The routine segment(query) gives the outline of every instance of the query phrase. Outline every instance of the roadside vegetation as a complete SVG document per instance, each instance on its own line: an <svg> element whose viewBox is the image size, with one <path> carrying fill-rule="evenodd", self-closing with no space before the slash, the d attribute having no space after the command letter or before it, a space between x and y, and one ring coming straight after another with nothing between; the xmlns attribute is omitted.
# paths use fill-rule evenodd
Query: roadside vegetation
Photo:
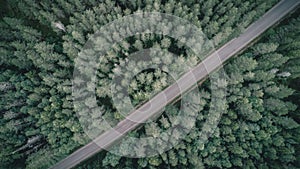
<svg viewBox="0 0 300 169"><path fill-rule="evenodd" d="M79 120L73 106L72 91L74 60L82 50L89 37L101 27L114 20L138 11L160 12L174 15L187 20L201 29L216 48L237 36L250 24L256 20L279 1L277 0L225 0L191 1L181 2L173 0L162 1L114 1L106 0L102 2L91 0L84 1L76 0L72 2L57 0L26 0L20 1L13 0L1 2L0 39L0 142L0 168L48 168L80 147L91 141L84 131L82 124L89 124L96 129L101 125L100 115L96 112L85 115L83 122ZM222 168L299 168L300 150L299 82L300 74L300 17L298 11L275 27L266 32L259 40L245 51L229 61L224 67L227 77L214 83L208 79L199 87L200 97L199 108L194 116L196 125L181 142L172 149L160 155L148 158L134 159L117 156L107 152L102 152L82 164L78 168ZM126 60L128 55L143 49L154 47L171 52L181 57L175 63L180 70L180 65L189 62L195 64L204 58L195 54L191 55L189 50L170 37L148 33L125 39L101 59L107 61L98 67L95 90L98 104L105 111L104 116L114 125L123 118L113 104L110 84L112 81L111 74L115 72L119 64ZM126 89L133 105L138 105L175 81L166 71L158 68L140 72L127 82L130 86ZM130 133L130 135L138 137L157 136L175 123L174 118L178 113L180 106L175 103L168 106L163 114L154 122ZM209 116L209 111L222 112L222 116L216 129L204 128L206 119L215 120ZM206 143L200 142L202 130L213 133ZM218 97L211 97L214 85L220 88ZM210 103L217 103L211 111ZM225 94L221 88L227 85ZM160 62L169 62L161 58ZM130 147L124 147L125 152ZM144 151L137 149L133 151Z"/></svg>

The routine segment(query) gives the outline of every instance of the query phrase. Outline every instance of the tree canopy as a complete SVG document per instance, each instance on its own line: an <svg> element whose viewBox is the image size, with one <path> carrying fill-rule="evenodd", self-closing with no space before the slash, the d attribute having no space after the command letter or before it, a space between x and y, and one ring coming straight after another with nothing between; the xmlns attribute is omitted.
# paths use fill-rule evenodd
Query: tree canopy
<svg viewBox="0 0 300 169"><path fill-rule="evenodd" d="M278 0L265 1L261 0L198 0L192 0L181 2L177 0L157 1L159 0L113 1L77 0L73 1L53 0L25 0L21 1L12 0L0 2L0 111L0 158L0 168L48 168L91 140L85 129L98 134L103 126L103 117L113 126L125 117L118 109L125 110L129 107L115 107L113 98L117 98L123 105L131 104L137 107L177 80L168 72L176 72L178 77L185 71L184 64L193 67L206 56L193 53L184 43L197 45L201 43L192 38L178 40L168 36L166 32L175 31L180 33L181 29L172 30L164 29L166 34L147 33L134 35L114 44L106 54L99 57L100 63L96 69L95 85L87 86L87 90L94 90L96 94L96 102L102 113L97 112L93 106L95 101L87 99L81 104L74 104L72 89L74 85L84 85L84 78L73 78L75 59L80 55L96 53L96 50L86 50L86 43L100 28L117 19L142 11L170 14L186 20L194 25L206 35L216 49L240 34L252 23L278 2ZM299 168L300 147L299 84L300 18L298 10L278 25L264 33L262 37L248 49L228 61L224 67L227 76L216 80L209 78L198 87L199 95L190 92L191 103L187 105L180 105L180 99L166 107L163 113L153 121L128 134L134 137L159 137L173 125L180 126L168 133L175 139L194 122L194 127L182 140L171 149L158 155L144 158L133 158L121 157L105 151L98 154L77 168ZM125 144L121 147L123 152L140 153L152 151L159 145L164 150L164 141L172 141L163 139L158 142L147 142L147 148L142 144L132 147ZM136 62L129 56L149 48L158 49L142 53L148 58L147 62ZM121 75L125 77L111 90L115 75ZM110 38L118 39L126 30L117 29ZM184 110L188 118L178 122L176 116ZM160 65L150 69L138 71L148 63ZM85 90L78 92L80 97L87 98ZM176 61L171 59L170 53L177 55ZM201 141L209 135L208 142ZM89 113L78 114L77 110ZM212 129L209 124L218 124ZM91 40L90 43L104 43Z"/></svg>

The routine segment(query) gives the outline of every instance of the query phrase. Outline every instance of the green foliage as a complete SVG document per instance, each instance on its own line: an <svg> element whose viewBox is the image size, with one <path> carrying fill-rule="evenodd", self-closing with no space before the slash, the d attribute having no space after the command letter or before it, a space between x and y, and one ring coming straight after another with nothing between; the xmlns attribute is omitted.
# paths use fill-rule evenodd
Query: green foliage
<svg viewBox="0 0 300 169"><path fill-rule="evenodd" d="M245 1L220 0L196 1L192 0L181 2L177 0L157 1L159 0L113 1L77 0L73 1L53 0L38 1L34 0L11 0L2 7L7 13L1 11L0 30L0 122L0 160L1 168L48 168L90 140L84 132L83 128L89 125L96 134L103 125L101 115L114 125L123 118L112 102L111 84L113 74L121 74L117 64L130 70L127 75L134 74L133 78L122 81L119 87L125 87L134 106L138 106L175 81L165 66L137 73L138 63L127 64L128 56L135 52L152 47L180 56L173 63L165 53L154 53L153 61L158 64L163 63L170 66L170 71L179 72L178 76L185 71L182 64L193 66L205 56L193 54L177 40L167 36L150 33L127 38L117 44L105 55L101 57L101 64L98 68L95 88L97 99L97 104L101 105L102 115L94 111L83 115L83 120L79 122L73 107L72 84L82 84L84 79L72 79L74 60L83 48L88 38L103 26L123 16L132 14L137 11L148 11L161 12L174 15L189 21L203 31L216 47L239 35L249 25L264 13L278 1L249 0ZM101 153L78 168L286 168L299 168L300 147L299 126L300 119L297 99L299 100L299 87L293 87L299 82L300 48L299 11L283 24L267 32L259 42L239 56L228 63L225 67L228 78L202 83L200 96L193 95L191 100L195 102L199 99L199 107L194 115L194 102L185 109L189 117L179 122L176 117L180 110L178 104L167 106L161 117L152 123L148 124L129 134L136 137L152 136L157 137L174 125L181 126L170 134L175 138L195 120L195 126L181 142L168 151L156 156L137 159L127 158L108 153ZM143 152L147 149L141 145L132 149L128 146L123 146L123 151ZM94 107L90 104L93 100L85 100L85 104L75 107L87 111ZM201 141L207 134L211 134L208 142ZM155 148L156 143L147 143L150 150ZM120 32L115 32L113 38L119 37ZM223 112L219 122L218 112ZM219 124L215 129L210 124ZM188 39L189 43L194 43L194 39ZM95 86L88 86L91 91ZM209 94L214 89L215 95ZM122 94L116 96L123 98Z"/></svg>

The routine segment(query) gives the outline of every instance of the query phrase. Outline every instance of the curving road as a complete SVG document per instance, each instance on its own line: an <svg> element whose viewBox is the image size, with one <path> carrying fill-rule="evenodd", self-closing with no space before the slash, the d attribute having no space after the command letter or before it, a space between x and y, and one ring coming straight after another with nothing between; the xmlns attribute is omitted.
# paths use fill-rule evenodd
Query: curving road
<svg viewBox="0 0 300 169"><path fill-rule="evenodd" d="M93 141L79 149L52 167L52 169L67 169L73 167L97 153L105 148L107 148L120 139L128 132L138 127L140 123L144 122L148 119L159 113L161 109L185 92L189 90L192 86L222 65L228 59L246 47L255 39L262 34L262 33L282 19L287 14L297 8L300 3L300 0L282 0L266 13L258 20L252 24L238 37L230 41L213 53L209 55L206 59L181 77L178 81L170 86L147 102L124 119L113 128L105 132Z"/></svg>

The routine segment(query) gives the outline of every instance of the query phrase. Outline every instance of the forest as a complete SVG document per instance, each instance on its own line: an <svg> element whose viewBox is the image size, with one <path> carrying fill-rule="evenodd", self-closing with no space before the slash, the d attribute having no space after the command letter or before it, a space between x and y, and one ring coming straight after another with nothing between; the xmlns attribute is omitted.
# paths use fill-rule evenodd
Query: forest
<svg viewBox="0 0 300 169"><path fill-rule="evenodd" d="M199 28L213 44L216 49L241 34L244 30L278 2L278 0L189 0L182 2L178 0L118 0L114 1L110 0L66 0L10 0L0 2L0 134L0 168L7 169L44 169L50 167L91 141L90 133L85 132L87 127L90 131L99 134L103 122L101 115L114 126L125 117L117 110L126 108L113 105L113 98L119 91L111 92L112 74L118 72L118 65L122 65L132 71L139 64L125 65L129 55L143 49L155 48L165 52L175 53L178 57L174 65L174 70L180 70L184 64L197 64L205 56L194 54L177 40L166 35L150 33L137 35L124 39L103 56L97 70L95 90L98 105L104 113L94 111L84 114L79 119L76 110L83 110L91 104L87 99L85 105L75 105L72 93L72 85L81 83L85 79L73 78L75 60L84 48L90 37L102 27L118 19L138 11L157 12L173 15L186 20ZM196 113L189 112L194 119L194 127L182 140L171 149L156 156L141 158L122 157L106 151L102 151L76 167L81 169L100 168L150 168L264 168L300 168L300 32L300 14L299 9L270 29L245 50L228 61L223 67L227 77L218 80L208 79L198 86L199 95L192 95L197 103ZM127 79L119 86L126 89L132 105L139 106L175 81L165 70L158 68L140 72L131 79ZM167 106L162 114L153 121L129 133L133 137L156 137L177 123L175 117L180 111L179 101ZM132 147L124 145L123 152L143 153L145 147ZM163 53L154 53L158 63L169 62ZM215 129L204 126L207 120L211 123L218 123ZM201 130L211 134L206 142L202 141L203 137ZM156 144L149 143L148 149L154 149ZM217 112L223 112L218 122ZM121 94L118 99L126 101ZM117 37L119 32L114 32Z"/></svg>

